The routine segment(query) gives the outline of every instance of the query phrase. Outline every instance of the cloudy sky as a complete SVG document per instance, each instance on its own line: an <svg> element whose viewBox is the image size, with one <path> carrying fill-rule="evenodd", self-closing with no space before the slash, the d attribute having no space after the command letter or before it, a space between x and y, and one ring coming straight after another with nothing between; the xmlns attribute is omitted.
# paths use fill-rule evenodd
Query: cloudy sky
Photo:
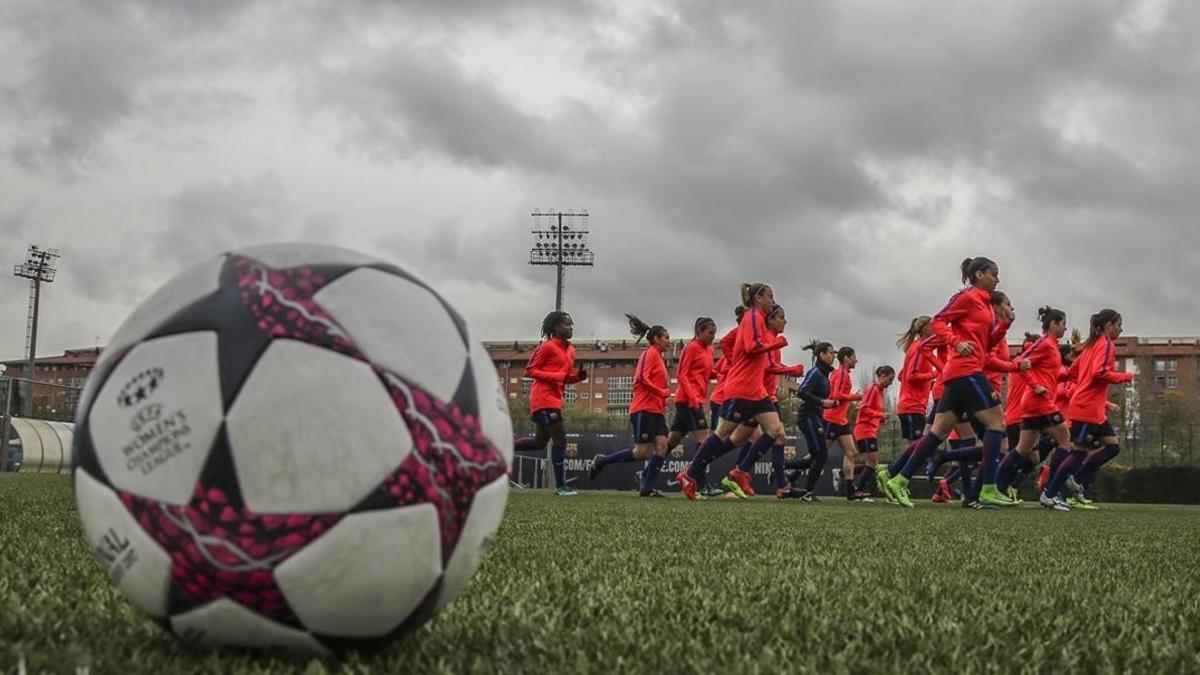
<svg viewBox="0 0 1200 675"><path fill-rule="evenodd" d="M687 335L696 314L714 315L726 326L742 280L768 280L789 312L792 342L815 336L858 346L865 365L901 359L889 344L914 314L934 312L959 285L957 262L980 253L997 259L1023 329L1032 328L1037 305L1064 307L1077 325L1102 305L1122 310L1127 331L1142 335L1200 335L1200 4L1180 1L941 2L517 2L249 2L0 0L0 263L18 264L30 242L62 250L61 273L44 295L41 354L102 343L140 299L180 270L236 246L285 240L324 242L377 253L427 277L491 339L533 338L554 296L553 272L527 265L532 208L588 208L597 267L569 273L566 298L580 338L622 335L625 310ZM0 276L0 356L22 354L27 291L21 280Z"/></svg>

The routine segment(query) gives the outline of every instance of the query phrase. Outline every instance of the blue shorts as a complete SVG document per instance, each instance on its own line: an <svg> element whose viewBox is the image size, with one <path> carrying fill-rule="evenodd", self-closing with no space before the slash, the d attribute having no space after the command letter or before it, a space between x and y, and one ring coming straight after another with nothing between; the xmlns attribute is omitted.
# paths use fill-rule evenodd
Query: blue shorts
<svg viewBox="0 0 1200 675"><path fill-rule="evenodd" d="M943 394L938 403L937 412L955 412L961 420L964 415L969 415L998 406L1000 402L999 394L995 392L987 378L981 373L976 373L951 380L946 382Z"/></svg>
<svg viewBox="0 0 1200 675"><path fill-rule="evenodd" d="M756 417L761 414L778 411L775 405L768 397L757 401L745 399L732 399L725 404L730 406L729 415L723 417L728 420L746 426L757 426Z"/></svg>
<svg viewBox="0 0 1200 675"><path fill-rule="evenodd" d="M669 436L664 414L645 411L639 411L628 415L632 426L634 444L652 443L655 437L664 437Z"/></svg>
<svg viewBox="0 0 1200 675"><path fill-rule="evenodd" d="M1079 446L1087 448L1100 448L1102 438L1118 436L1108 421L1100 424L1083 422L1072 422L1071 427L1071 436L1072 442Z"/></svg>
<svg viewBox="0 0 1200 675"><path fill-rule="evenodd" d="M670 428L671 431L677 431L685 435L694 431L708 430L707 421L702 407L690 408L683 404L676 403L674 420Z"/></svg>
<svg viewBox="0 0 1200 675"><path fill-rule="evenodd" d="M919 413L907 413L899 415L901 430L901 436L906 440L912 441L919 440L923 435L926 424L926 416Z"/></svg>
<svg viewBox="0 0 1200 675"><path fill-rule="evenodd" d="M563 418L561 409L540 409L532 412L530 418L532 422L539 426L548 426L557 422L561 422Z"/></svg>

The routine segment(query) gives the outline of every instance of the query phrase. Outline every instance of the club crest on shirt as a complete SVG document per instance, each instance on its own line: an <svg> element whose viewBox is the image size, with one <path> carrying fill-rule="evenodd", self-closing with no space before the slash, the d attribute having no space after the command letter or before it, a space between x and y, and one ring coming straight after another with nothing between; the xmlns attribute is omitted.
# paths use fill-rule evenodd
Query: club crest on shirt
<svg viewBox="0 0 1200 675"><path fill-rule="evenodd" d="M646 442L648 441L650 437L648 433L642 433L640 437L641 441Z"/></svg>
<svg viewBox="0 0 1200 675"><path fill-rule="evenodd" d="M671 456L674 458L682 458L684 454L684 447L681 443L671 450Z"/></svg>
<svg viewBox="0 0 1200 675"><path fill-rule="evenodd" d="M735 412L733 413L732 414L732 420L735 421L740 421L743 415L739 412Z"/></svg>
<svg viewBox="0 0 1200 675"><path fill-rule="evenodd" d="M566 447L566 455L569 457L576 457L578 454L578 443L568 443Z"/></svg>

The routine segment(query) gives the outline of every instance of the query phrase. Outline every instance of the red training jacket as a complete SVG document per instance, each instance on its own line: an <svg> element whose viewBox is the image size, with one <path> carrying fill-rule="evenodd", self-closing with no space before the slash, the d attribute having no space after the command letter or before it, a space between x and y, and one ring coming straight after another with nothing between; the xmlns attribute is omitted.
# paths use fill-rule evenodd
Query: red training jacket
<svg viewBox="0 0 1200 675"><path fill-rule="evenodd" d="M661 414L665 412L666 401L670 394L667 369L661 353L656 347L651 346L642 352L637 361L633 386L633 395L629 408L629 413L646 412Z"/></svg>
<svg viewBox="0 0 1200 675"><path fill-rule="evenodd" d="M675 402L690 408L699 408L707 398L708 383L713 371L713 345L706 345L696 337L683 350L676 370L678 383L674 395Z"/></svg>
<svg viewBox="0 0 1200 675"><path fill-rule="evenodd" d="M852 393L851 371L844 367L839 367L830 374L830 391L829 398L838 404L834 407L823 410L823 419L832 424L844 425L848 423L850 402L862 400L862 395Z"/></svg>
<svg viewBox="0 0 1200 675"><path fill-rule="evenodd" d="M534 380L530 394L531 411L547 409L561 409L564 389L567 384L573 384L580 381L575 366L575 349L569 341L558 338L551 338L542 342L537 348L524 369L524 375Z"/></svg>
<svg viewBox="0 0 1200 675"><path fill-rule="evenodd" d="M726 377L724 392L726 399L737 399L757 401L769 398L763 383L770 351L785 347L788 341L782 336L770 336L763 313L755 309L750 309L745 314L738 329L736 344L729 371Z"/></svg>
<svg viewBox="0 0 1200 675"><path fill-rule="evenodd" d="M1036 417L1061 412L1055 400L1062 368L1062 361L1057 339L1049 335L1044 335L1035 342L1027 347L1019 358L1028 358L1032 364L1032 369L1010 379L1010 385L1017 380L1023 381L1027 388L1022 412L1025 417ZM1037 394L1034 390L1038 387L1044 387L1045 393Z"/></svg>
<svg viewBox="0 0 1200 675"><path fill-rule="evenodd" d="M764 378L764 386L772 402L777 403L778 375L789 375L795 377L804 376L804 365L787 366L782 364L780 358L780 349L769 351L768 358L768 364ZM768 333L775 338L774 333L768 329Z"/></svg>
<svg viewBox="0 0 1200 675"><path fill-rule="evenodd" d="M897 406L897 414L925 414L928 408L930 395L937 372L933 360L924 355L921 344L922 340L914 340L907 350L898 379L900 383L900 394Z"/></svg>
<svg viewBox="0 0 1200 675"><path fill-rule="evenodd" d="M1101 336L1081 353L1076 360L1079 365L1076 388L1066 414L1070 421L1097 424L1103 424L1107 419L1106 405L1109 385L1129 383L1135 378L1133 372L1120 372L1115 370L1115 345L1111 339Z"/></svg>
<svg viewBox="0 0 1200 675"><path fill-rule="evenodd" d="M1015 377L1009 377L1007 395L1005 402L1005 423L1007 427L1018 424L1027 416L1024 410L1030 396L1026 378L1019 374ZM1021 359L1032 345L1036 344L1032 341L1026 341L1022 347Z"/></svg>
<svg viewBox="0 0 1200 675"><path fill-rule="evenodd" d="M853 433L855 441L877 438L879 429L884 418L883 391L877 383L872 383L867 389L858 408L858 413Z"/></svg>
<svg viewBox="0 0 1200 675"><path fill-rule="evenodd" d="M948 355L946 366L941 375L942 380L947 382L962 377L983 373L994 344L992 340L997 323L989 292L975 287L970 287L953 295L945 307L934 316L931 325L935 334ZM962 342L968 342L974 347L973 352L967 355L960 355L954 346Z"/></svg>

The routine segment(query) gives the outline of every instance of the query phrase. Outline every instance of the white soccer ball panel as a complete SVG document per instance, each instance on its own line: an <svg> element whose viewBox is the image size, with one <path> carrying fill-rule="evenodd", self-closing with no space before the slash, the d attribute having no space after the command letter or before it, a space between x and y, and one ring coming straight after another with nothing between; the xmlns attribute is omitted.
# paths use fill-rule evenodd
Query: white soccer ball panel
<svg viewBox="0 0 1200 675"><path fill-rule="evenodd" d="M89 543L94 557L112 581L137 609L153 617L166 617L171 563L170 557L137 522L113 491L80 468L74 472L75 496L86 539Z"/></svg>
<svg viewBox="0 0 1200 675"><path fill-rule="evenodd" d="M436 508L431 503L350 515L275 569L275 578L289 604L310 631L333 636L362 638L382 636L398 627L419 605L434 587L441 573L441 541Z"/></svg>
<svg viewBox="0 0 1200 675"><path fill-rule="evenodd" d="M172 630L183 640L192 644L207 646L230 646L261 649L283 649L293 653L323 658L332 655L309 633L276 623L227 598L223 598L182 614L172 616L170 620Z"/></svg>
<svg viewBox="0 0 1200 675"><path fill-rule="evenodd" d="M443 577L443 584L439 592L437 607L439 612L464 589L478 568L490 547L503 516L509 490L508 476L504 476L477 491L468 516L456 547L446 567Z"/></svg>
<svg viewBox="0 0 1200 675"><path fill-rule="evenodd" d="M461 380L468 354L454 322L434 293L402 277L374 269L365 268L350 272L317 292L314 299L337 321L372 362L419 386L442 401L447 401L453 396Z"/></svg>
<svg viewBox="0 0 1200 675"><path fill-rule="evenodd" d="M293 340L275 340L260 357L227 414L227 432L245 506L258 513L309 513L346 511L359 502L401 464L414 447L401 415L380 380L368 364L325 349Z"/></svg>
<svg viewBox="0 0 1200 675"><path fill-rule="evenodd" d="M110 338L96 365L94 372L100 372L101 366L124 349L135 344L179 311L218 290L221 272L226 257L220 256L188 270L171 280L138 305ZM85 411L94 394L97 383L94 377L87 380L80 399L79 411Z"/></svg>
<svg viewBox="0 0 1200 675"><path fill-rule="evenodd" d="M505 392L493 363L481 343L472 340L471 345L470 360L480 412L480 421L483 432L495 447L501 451L507 466L512 466L513 448L513 430Z"/></svg>
<svg viewBox="0 0 1200 675"><path fill-rule="evenodd" d="M338 247L295 242L252 246L236 250L231 254L252 259L277 269L314 265L367 265L381 262L379 259L354 251Z"/></svg>
<svg viewBox="0 0 1200 675"><path fill-rule="evenodd" d="M100 464L112 485L140 496L181 506L188 502L223 419L218 362L218 341L216 333L204 331L168 336L143 342L134 347L109 376L98 394L89 416L90 435Z"/></svg>

